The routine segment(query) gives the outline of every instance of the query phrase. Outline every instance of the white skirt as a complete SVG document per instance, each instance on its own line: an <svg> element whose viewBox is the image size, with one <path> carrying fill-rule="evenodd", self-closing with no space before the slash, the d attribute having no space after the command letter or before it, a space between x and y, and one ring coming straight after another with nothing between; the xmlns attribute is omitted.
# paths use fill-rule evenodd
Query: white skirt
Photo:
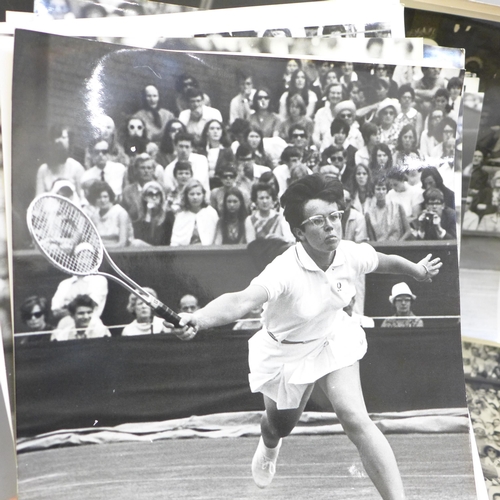
<svg viewBox="0 0 500 500"><path fill-rule="evenodd" d="M264 327L249 339L249 365L250 369L249 380L251 392L260 392L277 402L277 409L294 409L298 407L308 386L329 373L351 365L362 358L366 353L367 345L365 332L359 325L351 321L350 317L345 315L346 319L336 322L336 331L308 343L284 344L273 339Z"/></svg>

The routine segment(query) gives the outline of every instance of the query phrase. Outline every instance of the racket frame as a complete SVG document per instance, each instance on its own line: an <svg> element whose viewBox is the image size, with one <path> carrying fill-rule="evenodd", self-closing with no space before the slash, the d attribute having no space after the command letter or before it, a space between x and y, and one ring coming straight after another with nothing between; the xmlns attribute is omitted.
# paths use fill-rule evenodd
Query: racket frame
<svg viewBox="0 0 500 500"><path fill-rule="evenodd" d="M37 247L46 259L55 267L63 272L72 276L103 276L116 282L130 292L134 294L152 308L157 315L171 323L178 328L181 317L158 299L144 289L121 270L112 259L105 247L96 227L88 215L79 207L70 200L62 196L49 193L45 193L36 197L30 204L27 211L27 223L30 234ZM39 241L32 224L33 212L36 203L43 198L59 199L61 203L71 205L79 214L85 218L95 232L98 241L100 245L99 254L99 261L95 267L95 271L87 272L82 272L72 271L66 268L52 258ZM103 261L103 256L119 277L98 270Z"/></svg>

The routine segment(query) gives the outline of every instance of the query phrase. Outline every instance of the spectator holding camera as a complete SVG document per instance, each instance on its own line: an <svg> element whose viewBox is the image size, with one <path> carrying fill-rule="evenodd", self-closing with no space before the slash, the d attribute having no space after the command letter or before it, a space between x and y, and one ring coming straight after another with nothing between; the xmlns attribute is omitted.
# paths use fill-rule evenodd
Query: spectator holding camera
<svg viewBox="0 0 500 500"><path fill-rule="evenodd" d="M444 200L444 196L441 190L435 187L426 189L423 194L424 200L424 208L422 212L414 223L415 227L414 234L415 238L421 240L431 240L456 239L456 218L455 211L450 208L445 206Z"/></svg>

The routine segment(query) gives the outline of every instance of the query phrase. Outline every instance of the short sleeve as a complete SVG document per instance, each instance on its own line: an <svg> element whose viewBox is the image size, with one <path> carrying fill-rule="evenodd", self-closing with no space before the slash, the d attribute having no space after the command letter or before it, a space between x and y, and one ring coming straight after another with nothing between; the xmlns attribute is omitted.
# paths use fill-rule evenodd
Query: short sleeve
<svg viewBox="0 0 500 500"><path fill-rule="evenodd" d="M370 273L376 270L379 264L378 256L376 250L370 244L366 243L361 243L357 245L358 255L357 261L359 274L362 275Z"/></svg>
<svg viewBox="0 0 500 500"><path fill-rule="evenodd" d="M268 301L273 301L287 293L289 286L289 278L292 273L290 269L289 258L288 251L286 253L278 257L272 262L255 278L251 281L250 285L258 285L265 289L268 297Z"/></svg>

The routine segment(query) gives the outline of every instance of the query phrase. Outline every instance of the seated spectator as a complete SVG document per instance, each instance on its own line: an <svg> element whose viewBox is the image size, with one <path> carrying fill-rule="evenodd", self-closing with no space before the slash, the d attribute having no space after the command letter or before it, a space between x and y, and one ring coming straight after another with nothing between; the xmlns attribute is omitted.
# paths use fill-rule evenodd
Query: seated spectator
<svg viewBox="0 0 500 500"><path fill-rule="evenodd" d="M409 239L412 235L410 226L403 208L399 203L393 200L387 200L387 194L388 190L386 178L382 175L376 178L374 188L374 197L370 199L365 212L365 216L368 234L370 241L401 241Z"/></svg>
<svg viewBox="0 0 500 500"><path fill-rule="evenodd" d="M355 158L356 148L347 142L347 138L349 134L350 127L345 121L340 118L335 118L332 123L330 129L331 137L331 141L330 145L343 148L345 155L346 164L349 170L354 169L355 165Z"/></svg>
<svg viewBox="0 0 500 500"><path fill-rule="evenodd" d="M345 61L340 63L340 71L341 69L340 78L340 82L342 85L344 90L347 91L347 87L351 82L358 81L358 76L354 69L354 64L349 61Z"/></svg>
<svg viewBox="0 0 500 500"><path fill-rule="evenodd" d="M380 142L384 143L388 145L393 155L396 149L400 129L400 125L395 120L400 111L400 107L399 102L395 99L387 98L378 104L377 116L379 125L380 137Z"/></svg>
<svg viewBox="0 0 500 500"><path fill-rule="evenodd" d="M314 145L310 145L310 133L309 135L306 126L299 124L295 124L290 127L288 131L289 135L288 138L288 145L297 148L301 153L302 160L312 171L320 162L320 155L317 149ZM282 154L285 149L280 153Z"/></svg>
<svg viewBox="0 0 500 500"><path fill-rule="evenodd" d="M97 304L87 295L79 295L68 304L68 310L73 321L64 328L57 328L51 336L51 340L60 341L79 339L105 337L111 336L108 329L94 313Z"/></svg>
<svg viewBox="0 0 500 500"><path fill-rule="evenodd" d="M170 245L175 215L169 208L164 189L161 184L156 181L150 181L144 185L141 193L139 210L137 220L133 223L133 227L135 239L133 243L136 246L150 245L155 246L165 246Z"/></svg>
<svg viewBox="0 0 500 500"><path fill-rule="evenodd" d="M489 185L483 189L475 196L471 205L471 210L479 215L480 218L489 213L496 213L498 204L500 203L500 170L494 173L489 182Z"/></svg>
<svg viewBox="0 0 500 500"><path fill-rule="evenodd" d="M352 198L352 207L359 211L360 213L365 214L372 198L373 198L374 190L371 171L367 165L362 164L358 164L355 169L350 184L350 190Z"/></svg>
<svg viewBox="0 0 500 500"><path fill-rule="evenodd" d="M282 121L284 121L289 117L288 112L288 102L293 96L298 95L301 97L306 107L305 116L310 119L313 115L316 108L316 104L318 99L317 95L310 88L310 83L305 71L299 68L292 73L288 89L282 94L279 100L279 115Z"/></svg>
<svg viewBox="0 0 500 500"><path fill-rule="evenodd" d="M243 195L241 191L236 187L232 187L224 193L223 208L218 219L214 244L218 245L233 244L247 244L247 239L245 221L248 214Z"/></svg>
<svg viewBox="0 0 500 500"><path fill-rule="evenodd" d="M476 150L473 155L472 162L463 169L463 172L465 188L467 188L467 184L466 179L469 178L468 191L470 195L475 196L482 190L488 186L488 173L483 169L484 161L484 153L480 150Z"/></svg>
<svg viewBox="0 0 500 500"><path fill-rule="evenodd" d="M162 137L159 144L159 149L155 157L155 161L165 168L170 163L177 159L177 156L174 143L175 136L180 132L186 133L186 128L182 122L175 118L168 121L165 126Z"/></svg>
<svg viewBox="0 0 500 500"><path fill-rule="evenodd" d="M392 291L388 301L394 306L395 314L391 317L385 319L382 323L381 327L386 328L392 328L396 327L400 328L419 327L424 327L423 319L416 317L412 310L412 306L416 298L407 284L403 282L395 284L392 288Z"/></svg>
<svg viewBox="0 0 500 500"><path fill-rule="evenodd" d="M188 313L193 313L199 309L199 303L198 298L191 294L183 295L179 301L179 312Z"/></svg>
<svg viewBox="0 0 500 500"><path fill-rule="evenodd" d="M421 155L417 147L418 143L418 137L416 131L412 125L404 125L401 129L399 133L393 157L393 161L394 165L399 167L404 170L418 171L421 165Z"/></svg>
<svg viewBox="0 0 500 500"><path fill-rule="evenodd" d="M418 139L420 139L423 127L423 118L421 113L413 106L415 101L415 92L410 84L403 84L397 91L397 95L401 108L400 112L397 116L395 121L400 128L402 128L406 125L412 125L415 131ZM392 98L396 96L388 96Z"/></svg>
<svg viewBox="0 0 500 500"><path fill-rule="evenodd" d="M176 188L172 191L170 193L168 197L169 199L170 207L175 214L180 210L181 206L182 197L184 188L189 181L193 178L193 174L192 165L189 161L176 161L174 168L173 173L176 184Z"/></svg>
<svg viewBox="0 0 500 500"><path fill-rule="evenodd" d="M264 136L262 130L254 126L250 126L243 134L243 142L239 145L249 147L255 163L272 169L274 165L272 160L265 150ZM239 147L237 147L236 154Z"/></svg>
<svg viewBox="0 0 500 500"><path fill-rule="evenodd" d="M179 120L185 125L187 132L193 135L195 143L199 143L201 139L202 133L205 126L210 120L217 120L222 124L222 116L219 110L204 104L204 99L202 89L190 88L184 94L188 102L188 108L180 112L179 116Z"/></svg>
<svg viewBox="0 0 500 500"><path fill-rule="evenodd" d="M23 335L20 339L20 345L39 341L50 340L51 332L54 328L49 319L50 317L50 311L48 302L46 298L34 295L25 299L21 305L20 310L21 318L25 326L25 332L34 334L27 336Z"/></svg>
<svg viewBox="0 0 500 500"><path fill-rule="evenodd" d="M147 153L156 158L158 151L158 145L155 143L150 141L148 137L147 128L145 122L141 119L137 117L131 117L126 122L122 137L123 148L127 157L127 162L122 163L127 166L131 164L136 156L143 153Z"/></svg>
<svg viewBox="0 0 500 500"><path fill-rule="evenodd" d="M436 128L436 133L435 135L438 143L432 150L430 155L434 158L440 158L445 157L444 143L449 140L455 140L456 133L457 129L457 123L450 117L445 116L439 123ZM454 148L453 150L453 156L454 154Z"/></svg>
<svg viewBox="0 0 500 500"><path fill-rule="evenodd" d="M359 124L356 120L356 107L353 101L346 100L340 102L334 107L333 112L334 119L338 117L346 123L349 127L349 133L346 140L346 144L350 144L357 150L362 148L366 145L360 130Z"/></svg>
<svg viewBox="0 0 500 500"><path fill-rule="evenodd" d="M279 185L273 171L263 172L258 182L271 185L276 193L280 192L279 191ZM280 202L278 197L277 197L273 207L276 210L281 210ZM254 204L252 204L252 209L256 208Z"/></svg>
<svg viewBox="0 0 500 500"><path fill-rule="evenodd" d="M270 92L265 88L261 87L256 90L253 99L253 105L254 113L249 116L248 121L251 126L260 130L263 137L269 137L278 136L280 127L282 121L278 115L272 111L271 101L270 103L271 96Z"/></svg>
<svg viewBox="0 0 500 500"><path fill-rule="evenodd" d="M91 143L89 148L91 155L93 166L82 174L81 179L81 183L86 195L89 191L90 186L97 181L106 182L113 192L113 198L121 199L121 197L126 177L126 168L123 164L113 162L109 160L109 145L107 141L98 139Z"/></svg>
<svg viewBox="0 0 500 500"><path fill-rule="evenodd" d="M142 92L142 100L143 108L136 112L133 116L134 118L138 118L146 124L148 140L159 144L166 124L170 120L174 118L174 114L170 111L161 107L160 96L158 88L154 85L149 85L145 86Z"/></svg>
<svg viewBox="0 0 500 500"><path fill-rule="evenodd" d="M277 180L279 187L279 191L278 196L280 197L286 190L289 185L295 178L299 178L294 171L297 170L302 170L304 175L310 174L313 172L302 163L301 152L296 148L292 146L287 146L284 150L281 156L281 164L274 169L273 173Z"/></svg>
<svg viewBox="0 0 500 500"><path fill-rule="evenodd" d="M374 146L372 150L372 154L369 165L372 173L373 177L377 176L382 175L386 176L393 166L393 160L392 155L388 146L383 143L381 143Z"/></svg>
<svg viewBox="0 0 500 500"><path fill-rule="evenodd" d="M207 158L209 169L210 185L212 189L221 185L218 173L223 165L234 162L234 155L229 146L229 141L222 122L212 119L207 122L203 130L201 137L199 152Z"/></svg>
<svg viewBox="0 0 500 500"><path fill-rule="evenodd" d="M248 144L243 144L238 147L236 152L237 172L236 185L243 193L245 197L251 197L252 186L258 181L263 173L271 171L269 167L255 163L254 156L251 148Z"/></svg>
<svg viewBox="0 0 500 500"><path fill-rule="evenodd" d="M310 117L306 116L306 105L303 97L299 94L295 94L286 99L286 117L282 122L279 128L279 136L286 141L290 141L291 127L295 125L299 125L303 128L308 139L313 135L314 123Z"/></svg>
<svg viewBox="0 0 500 500"><path fill-rule="evenodd" d="M425 117L429 113L432 107L432 102L436 92L439 89L445 89L447 82L441 75L441 69L433 67L422 67L421 69L423 74L422 78L413 82L412 85L415 91L415 98L417 107Z"/></svg>
<svg viewBox="0 0 500 500"><path fill-rule="evenodd" d="M343 100L343 91L341 83L332 83L326 87L325 94L327 98L324 106L318 109L314 117L314 124L313 141L319 151L322 151L331 144L331 140L330 127L334 119L333 114L333 110L337 104Z"/></svg>
<svg viewBox="0 0 500 500"><path fill-rule="evenodd" d="M440 142L437 137L439 124L443 119L445 115L443 109L435 109L430 112L427 122L427 127L423 129L420 138L420 150L423 157L432 157L432 153L434 149L438 144Z"/></svg>
<svg viewBox="0 0 500 500"><path fill-rule="evenodd" d="M54 183L58 179L66 179L72 182L76 188L78 194L82 196L81 183L81 178L85 170L81 164L71 157L73 141L73 135L68 126L57 124L51 127L49 133L46 156L46 162L38 168L36 180L36 196L50 191Z"/></svg>
<svg viewBox="0 0 500 500"><path fill-rule="evenodd" d="M128 166L129 158L126 154L124 149L117 139L115 121L109 116L104 114L94 119L93 119L91 124L93 128L93 135L96 139L100 138L108 142L109 146L109 159L114 162L123 164L123 165ZM84 164L86 169L91 168L93 165L91 154L87 147L85 154Z"/></svg>
<svg viewBox="0 0 500 500"><path fill-rule="evenodd" d="M451 209L455 209L455 193L444 185L442 177L437 168L433 166L429 166L421 169L421 181L423 190L433 187L433 188L437 188L443 193L445 205Z"/></svg>
<svg viewBox="0 0 500 500"><path fill-rule="evenodd" d="M463 215L462 226L462 230L468 231L473 231L478 229L479 221L479 216L470 209L472 201L472 196L467 196L465 204L465 209Z"/></svg>
<svg viewBox="0 0 500 500"><path fill-rule="evenodd" d="M346 159L346 151L341 147L333 145L324 150L321 156L322 158L321 163L324 164L329 163L333 165L339 169L340 173L340 179L343 185L349 185L351 181L355 167L356 166L348 166Z"/></svg>
<svg viewBox="0 0 500 500"><path fill-rule="evenodd" d="M248 243L256 239L278 238L287 241L294 242L295 239L288 224L281 213L274 208L277 199L277 195L274 189L270 184L259 183L252 187L252 202L256 205L256 210L246 219L245 224Z"/></svg>
<svg viewBox="0 0 500 500"><path fill-rule="evenodd" d="M101 316L105 306L108 293L108 284L107 279L103 276L93 275L87 276L73 276L60 282L51 301L52 316L58 327L64 327L63 320L69 316L68 305L79 295L86 295L90 296L96 305L94 313L97 317Z"/></svg>
<svg viewBox="0 0 500 500"><path fill-rule="evenodd" d="M206 157L202 155L193 152L193 136L187 133L179 132L174 139L174 144L177 159L167 165L164 172L163 183L164 187L170 191L175 191L178 187L173 173L175 165L177 161L190 162L192 167L193 178L200 181L207 195L206 201L208 202L210 190L208 161Z"/></svg>
<svg viewBox="0 0 500 500"><path fill-rule="evenodd" d="M187 93L190 89L200 89L199 83L196 78L189 74L184 73L176 78L175 85L175 89L178 95L176 97L176 115L183 111L189 109L189 103ZM211 106L210 98L207 94L203 93L203 104L207 106Z"/></svg>
<svg viewBox="0 0 500 500"><path fill-rule="evenodd" d="M367 230L366 222L364 216L359 211L352 207L352 197L351 193L348 189L344 188L344 195L345 207L342 219L343 238L358 243L364 242L369 240ZM358 295L364 297L364 293Z"/></svg>
<svg viewBox="0 0 500 500"><path fill-rule="evenodd" d="M236 187L236 182L237 172L234 166L228 164L221 167L219 175L223 186L212 189L210 196L210 203L212 207L214 207L220 216L223 208L225 195L231 188ZM245 202L245 206L248 210L250 206L250 197L245 190L245 192L239 191L243 194Z"/></svg>
<svg viewBox="0 0 500 500"><path fill-rule="evenodd" d="M491 213L484 215L481 219L477 228L480 231L500 233L500 203L497 207L497 213Z"/></svg>
<svg viewBox="0 0 500 500"><path fill-rule="evenodd" d="M397 202L403 206L407 219L410 224L417 218L421 211L421 205L423 201L422 192L420 188L415 186L412 186L408 183L406 174L394 166L387 174L387 178L391 188L387 195L387 200L392 200Z"/></svg>
<svg viewBox="0 0 500 500"><path fill-rule="evenodd" d="M413 232L415 238L422 240L456 239L456 211L445 206L443 193L438 188L429 188L423 192L424 202L424 209L417 219L414 224L415 228Z"/></svg>
<svg viewBox="0 0 500 500"><path fill-rule="evenodd" d="M103 181L96 181L90 186L87 198L91 206L90 211L90 217L103 241L106 248L116 248L128 246L134 238L133 233L132 223L127 212L121 205L115 204L115 194L109 185Z"/></svg>
<svg viewBox="0 0 500 500"><path fill-rule="evenodd" d="M141 203L141 197L144 185L149 182L155 179L155 163L152 157L146 153L142 153L136 157L133 163L134 175L135 180L124 188L121 201L121 204L128 213L133 223L138 219Z"/></svg>
<svg viewBox="0 0 500 500"><path fill-rule="evenodd" d="M212 245L214 241L217 222L219 218L215 209L206 203L206 193L204 187L200 181L196 179L191 179L184 188L182 200L181 209L176 215L172 231L171 246L199 245Z"/></svg>
<svg viewBox="0 0 500 500"><path fill-rule="evenodd" d="M253 79L251 75L243 73L238 73L237 77L237 81L240 93L230 100L229 125L233 124L236 119L248 120L250 116L253 112L252 105L255 89L253 85Z"/></svg>
<svg viewBox="0 0 500 500"><path fill-rule="evenodd" d="M163 319L160 318L154 315L154 311L142 300L134 294L132 292L129 296L127 307L127 311L134 316L134 320L123 328L121 336L131 336L153 334L158 334L163 332ZM152 288L144 287L145 291L157 298L157 293Z"/></svg>
<svg viewBox="0 0 500 500"><path fill-rule="evenodd" d="M369 122L365 122L360 128L361 133L364 141L364 146L356 151L355 156L355 163L358 164L360 163L369 164L372 160L374 148L380 143L380 132L378 126L373 123ZM392 154L390 154L391 160L392 162Z"/></svg>

